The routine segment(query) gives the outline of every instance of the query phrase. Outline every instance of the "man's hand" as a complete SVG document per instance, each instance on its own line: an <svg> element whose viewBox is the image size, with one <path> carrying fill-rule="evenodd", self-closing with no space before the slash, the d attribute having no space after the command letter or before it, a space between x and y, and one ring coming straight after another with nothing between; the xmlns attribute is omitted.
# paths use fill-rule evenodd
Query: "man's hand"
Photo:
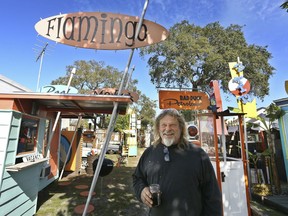
<svg viewBox="0 0 288 216"><path fill-rule="evenodd" d="M146 187L142 190L141 194L141 198L142 202L148 206L150 208L151 208L153 203L152 198L152 196L150 192L149 187Z"/></svg>

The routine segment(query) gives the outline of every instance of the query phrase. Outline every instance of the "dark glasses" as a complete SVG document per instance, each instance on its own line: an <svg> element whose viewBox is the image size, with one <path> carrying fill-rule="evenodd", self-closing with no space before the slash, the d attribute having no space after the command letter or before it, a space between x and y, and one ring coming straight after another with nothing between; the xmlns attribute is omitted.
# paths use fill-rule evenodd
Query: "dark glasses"
<svg viewBox="0 0 288 216"><path fill-rule="evenodd" d="M169 162L170 160L169 151L167 147L165 145L163 150L164 154L164 160L165 162Z"/></svg>

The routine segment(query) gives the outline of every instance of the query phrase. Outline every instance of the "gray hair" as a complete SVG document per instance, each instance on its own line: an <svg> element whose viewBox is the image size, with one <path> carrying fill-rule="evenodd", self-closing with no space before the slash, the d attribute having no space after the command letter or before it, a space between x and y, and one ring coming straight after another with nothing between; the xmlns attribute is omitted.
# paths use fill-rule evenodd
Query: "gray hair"
<svg viewBox="0 0 288 216"><path fill-rule="evenodd" d="M164 117L168 115L172 117L176 118L179 124L180 130L180 139L178 144L177 145L182 148L185 148L189 142L188 139L188 134L186 126L186 123L183 117L176 109L170 108L169 109L165 109L161 111L161 112L156 118L154 126L154 139L155 137L153 144L155 146L159 144L162 140L160 136L160 132L159 130L160 124L160 120L164 118Z"/></svg>

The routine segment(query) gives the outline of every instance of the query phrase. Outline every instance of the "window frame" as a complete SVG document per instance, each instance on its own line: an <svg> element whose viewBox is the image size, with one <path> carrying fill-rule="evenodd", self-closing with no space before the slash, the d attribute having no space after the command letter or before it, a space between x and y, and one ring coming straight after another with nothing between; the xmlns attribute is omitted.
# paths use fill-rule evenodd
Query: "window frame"
<svg viewBox="0 0 288 216"><path fill-rule="evenodd" d="M22 158L25 156L31 155L37 153L37 147L39 132L40 119L31 115L23 114L20 126L20 130L19 134L17 147L16 152L16 159L18 158ZM19 152L20 147L19 149L20 142L25 145L24 150ZM27 148L27 145L30 145L30 148ZM33 123L37 125L33 127ZM31 149L31 145L32 143L32 147ZM30 124L30 126L27 125Z"/></svg>

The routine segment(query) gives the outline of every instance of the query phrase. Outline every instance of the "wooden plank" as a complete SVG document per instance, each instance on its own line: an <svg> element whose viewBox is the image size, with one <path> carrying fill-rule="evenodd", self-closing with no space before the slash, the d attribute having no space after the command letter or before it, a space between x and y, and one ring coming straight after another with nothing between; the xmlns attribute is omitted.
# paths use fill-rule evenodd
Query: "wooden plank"
<svg viewBox="0 0 288 216"><path fill-rule="evenodd" d="M30 161L16 164L11 166L7 166L6 169L7 171L16 172L17 172L30 167L46 161L49 159L45 158L41 158L43 159L38 159L34 161Z"/></svg>

